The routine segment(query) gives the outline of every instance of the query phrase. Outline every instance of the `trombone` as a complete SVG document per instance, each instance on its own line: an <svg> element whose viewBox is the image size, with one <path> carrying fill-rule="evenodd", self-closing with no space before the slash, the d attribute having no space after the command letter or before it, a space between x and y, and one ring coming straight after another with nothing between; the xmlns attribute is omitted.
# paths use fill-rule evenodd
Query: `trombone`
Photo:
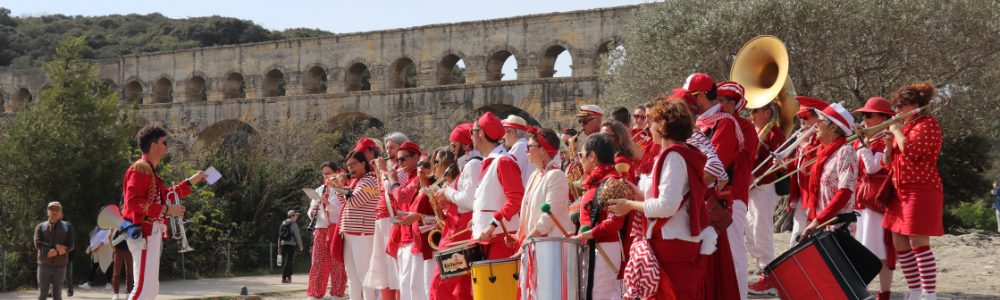
<svg viewBox="0 0 1000 300"><path fill-rule="evenodd" d="M887 121L875 126L863 129L861 124L857 124L855 128L855 134L847 138L847 144L856 140L860 140L864 147L868 147L873 139L868 137L883 130L894 124L914 115L920 116L929 115L948 106L951 101L951 97L941 97L931 101L925 105L905 114L899 115ZM753 187L762 189L781 181L817 162L818 158L813 158L795 170L778 179L764 186L757 187L757 183L763 176L756 179ZM819 148L820 147L816 147L802 154L804 155ZM883 135L880 135L874 138L879 138ZM786 162L782 167L788 164Z"/></svg>
<svg viewBox="0 0 1000 300"><path fill-rule="evenodd" d="M795 142L790 145L788 143L794 139L789 139L775 150L770 152L772 157L782 160L789 156L798 146L816 131L816 125L807 128L803 127L791 135L796 137ZM775 168L773 167L768 169L761 177L768 175L776 171L776 169L784 168L787 164L787 163ZM770 161L765 160L752 171L752 174L757 172L761 168L766 165Z"/></svg>

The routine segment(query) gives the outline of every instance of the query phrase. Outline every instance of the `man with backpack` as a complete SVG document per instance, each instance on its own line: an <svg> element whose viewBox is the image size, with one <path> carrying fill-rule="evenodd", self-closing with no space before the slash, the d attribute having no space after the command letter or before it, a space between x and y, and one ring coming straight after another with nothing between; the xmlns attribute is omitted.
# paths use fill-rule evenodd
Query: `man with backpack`
<svg viewBox="0 0 1000 300"><path fill-rule="evenodd" d="M282 283L290 283L291 279L293 260L297 245L300 251L304 250L297 221L298 217L298 212L294 210L290 210L288 213L288 218L281 225L279 231L279 243L280 247L278 251L278 255L284 255L283 264L284 264L284 268L282 276Z"/></svg>
<svg viewBox="0 0 1000 300"><path fill-rule="evenodd" d="M47 209L48 220L37 225L34 234L34 245L38 251L37 259L38 265L37 273L39 288L38 300L45 300L49 293L49 286L52 285L52 299L61 300L61 291L66 273L66 267L69 263L69 257L68 253L74 249L74 231L72 226L63 220L63 213L62 206L59 202L53 201L48 204Z"/></svg>

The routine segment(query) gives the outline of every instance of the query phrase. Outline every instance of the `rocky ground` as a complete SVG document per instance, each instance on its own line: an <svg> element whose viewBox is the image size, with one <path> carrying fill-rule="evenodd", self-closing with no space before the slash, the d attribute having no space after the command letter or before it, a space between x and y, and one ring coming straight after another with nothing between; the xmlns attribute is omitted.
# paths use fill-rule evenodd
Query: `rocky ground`
<svg viewBox="0 0 1000 300"><path fill-rule="evenodd" d="M959 235L947 235L930 239L935 255L938 259L938 299L1000 300L1000 234L980 231L970 231ZM901 299L906 287L902 273L898 270L893 274L892 299ZM789 248L790 233L775 234L776 255L780 255ZM308 299L304 292L261 297L266 300ZM749 258L751 272L748 276L751 283L755 282L760 277L755 265L757 260ZM872 291L877 291L880 284L877 277L868 288ZM780 299L776 296L750 296L749 299Z"/></svg>

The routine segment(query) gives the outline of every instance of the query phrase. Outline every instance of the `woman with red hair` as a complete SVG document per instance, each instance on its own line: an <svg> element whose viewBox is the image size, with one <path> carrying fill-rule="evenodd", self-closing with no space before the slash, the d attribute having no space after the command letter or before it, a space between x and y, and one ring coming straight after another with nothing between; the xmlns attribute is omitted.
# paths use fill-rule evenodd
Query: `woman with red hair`
<svg viewBox="0 0 1000 300"><path fill-rule="evenodd" d="M901 123L892 124L885 138L886 148L882 163L892 170L890 177L895 190L887 206L882 225L891 231L899 262L907 282L909 289L904 299L936 300L936 260L930 247L930 236L940 236L944 234L942 221L943 207L943 185L936 166L942 143L942 136L939 122L931 115L914 115L905 118ZM927 104L937 94L934 86L926 82L905 86L892 95L892 107L897 113L905 114Z"/></svg>

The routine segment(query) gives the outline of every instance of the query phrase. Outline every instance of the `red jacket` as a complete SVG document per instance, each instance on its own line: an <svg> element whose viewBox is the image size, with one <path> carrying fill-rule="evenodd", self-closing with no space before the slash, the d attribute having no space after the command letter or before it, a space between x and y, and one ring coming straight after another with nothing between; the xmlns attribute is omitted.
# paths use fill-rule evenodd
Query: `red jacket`
<svg viewBox="0 0 1000 300"><path fill-rule="evenodd" d="M599 243L620 241L619 232L625 223L626 216L615 216L607 211L598 207L592 207L590 204L596 195L598 184L603 181L609 179L617 179L622 178L612 165L599 165L584 181L591 180L595 182L585 182L588 191L583 195L583 199L580 217L580 226L586 225L591 227L593 232L593 238ZM591 210L599 209L597 221L591 220ZM602 168L607 169L605 172L601 172Z"/></svg>
<svg viewBox="0 0 1000 300"><path fill-rule="evenodd" d="M127 221L140 225L143 233L147 236L152 235L152 224L156 222L165 223L166 217L162 212L169 192L176 192L180 198L187 196L192 192L186 180L175 186L169 188L165 187L162 180L155 171L155 166L148 162L144 155L128 169L124 178L124 197L123 218ZM169 234L165 231L162 237L168 238Z"/></svg>

